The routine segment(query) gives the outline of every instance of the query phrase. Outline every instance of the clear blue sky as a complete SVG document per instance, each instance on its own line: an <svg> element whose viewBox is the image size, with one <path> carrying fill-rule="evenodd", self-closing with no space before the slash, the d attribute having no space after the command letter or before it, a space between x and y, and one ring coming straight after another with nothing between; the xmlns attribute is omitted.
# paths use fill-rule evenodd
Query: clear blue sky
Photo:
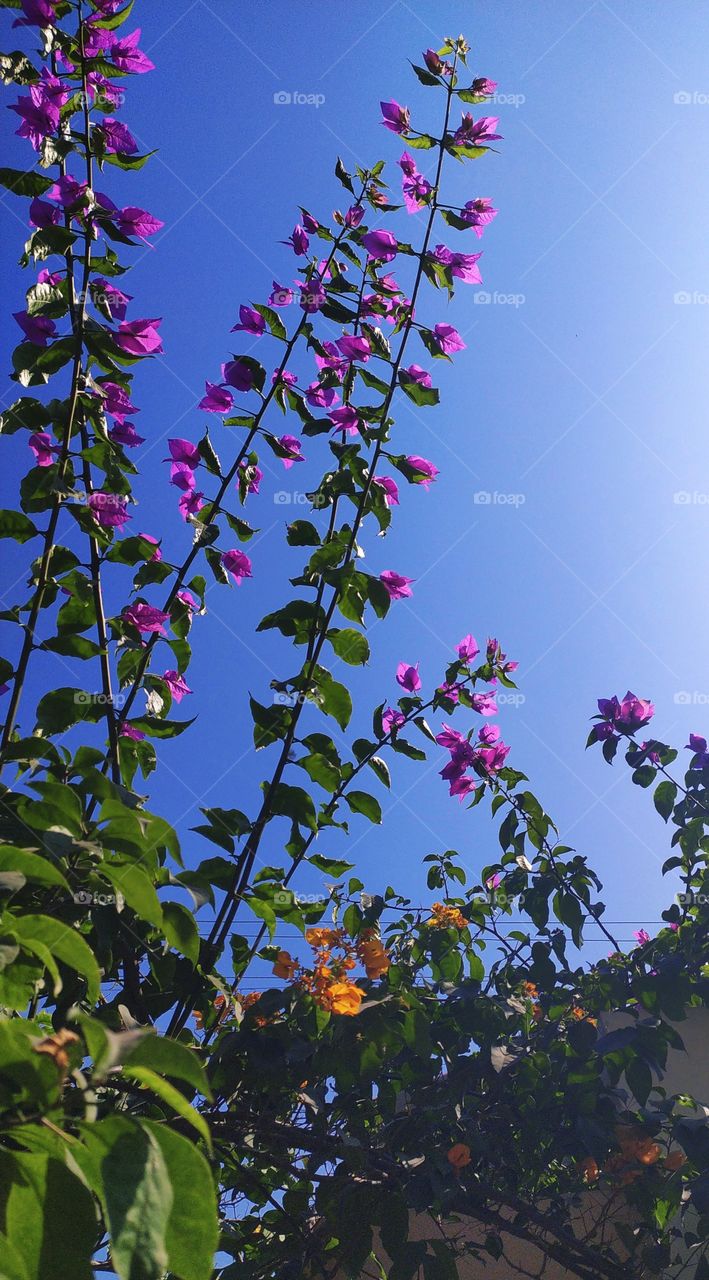
<svg viewBox="0 0 709 1280"><path fill-rule="evenodd" d="M649 5L643 0L422 2L295 5L286 0L247 5L231 0L151 0L134 8L155 73L130 80L125 118L145 149L158 145L160 154L138 176L119 176L121 202L148 207L167 224L127 279L134 315L163 316L164 358L143 364L136 381L144 474L132 528L164 535L166 553L180 559L188 542L162 462L167 435L199 437L205 418L193 406L229 351L239 303L266 299L273 278L288 280L294 261L284 246L301 202L322 218L343 199L332 169L338 152L347 165L399 157L401 144L379 126L378 99L396 97L434 124L435 94L416 85L405 59L463 29L473 45L473 73L491 76L517 103L500 104L500 154L447 172L451 200L490 195L501 212L482 240L484 290L498 300L475 305L475 290L461 287L449 312L441 296L425 299L426 315L458 324L469 347L439 378L443 403L438 411L400 411L399 430L407 451L433 458L442 474L429 493L406 487L385 547L372 551L372 563L416 577L415 594L372 631L373 662L352 677L363 714L395 691L393 672L398 659L420 660L423 676L437 678L462 634L496 635L519 664L522 704L504 707L500 720L515 765L525 770L568 841L585 852L606 881L607 916L622 937L657 919L670 894L659 878L666 836L648 795L632 787L624 763L611 770L583 746L596 697L630 689L656 702L655 733L682 746L689 732L709 730L705 585L709 552L709 444L706 427L709 315L704 158L709 148L709 13L691 0ZM166 747L151 803L178 821L190 862L211 848L187 832L203 802L254 809L268 760L243 758L250 731L247 690L267 701L269 679L295 665L286 641L252 637L257 619L278 602L295 559L284 566L282 525L305 508L273 502L273 491L305 490L307 473L268 462L266 481L249 511L263 534L253 547L254 580L237 591L211 590L208 616L195 625L194 696L182 706L200 717L191 732ZM421 856L453 846L474 869L495 856L496 832L481 809L469 814L446 795L435 751L428 767L397 760L383 828L355 819L350 846L369 889L393 884L421 894ZM27 282L12 266L24 236L7 200L2 206L7 298L19 310ZM321 105L277 105L278 91L324 96ZM280 862L276 824L264 846L265 861ZM236 445L216 422L215 444L227 459ZM12 137L8 163L27 163L29 152ZM475 503L479 491L522 497L511 502ZM26 463L19 435L6 446L6 459ZM72 683L68 673L46 667L45 680ZM103 185L116 195L116 172Z"/></svg>

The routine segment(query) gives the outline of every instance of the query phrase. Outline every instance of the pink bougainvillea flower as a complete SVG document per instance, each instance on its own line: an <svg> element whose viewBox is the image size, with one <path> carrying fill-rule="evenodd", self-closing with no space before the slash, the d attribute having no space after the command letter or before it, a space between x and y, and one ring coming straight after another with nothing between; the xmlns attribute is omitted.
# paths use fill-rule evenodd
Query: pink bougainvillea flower
<svg viewBox="0 0 709 1280"><path fill-rule="evenodd" d="M116 39L111 45L111 58L116 67L124 71L134 74L144 74L154 69L154 65L138 47L142 29L138 28L128 35Z"/></svg>
<svg viewBox="0 0 709 1280"><path fill-rule="evenodd" d="M399 494L397 484L392 478L384 476L376 477L373 478L373 483L383 491L385 504L389 507L395 505L399 505Z"/></svg>
<svg viewBox="0 0 709 1280"><path fill-rule="evenodd" d="M116 495L102 491L98 491L89 495L88 500L88 506L98 523L103 527L112 527L121 528L130 518L126 509L126 500Z"/></svg>
<svg viewBox="0 0 709 1280"><path fill-rule="evenodd" d="M161 322L161 318L152 318L121 322L118 332L114 336L114 340L118 346L128 354L138 356L145 356L153 354L161 354L164 350L157 330Z"/></svg>
<svg viewBox="0 0 709 1280"><path fill-rule="evenodd" d="M101 277L97 277L94 282L95 291L94 296L98 293L100 299L109 309L113 318L121 321L125 319L128 303L133 300L133 296L126 294L116 286Z"/></svg>
<svg viewBox="0 0 709 1280"><path fill-rule="evenodd" d="M295 462L304 461L304 456L301 451L301 443L300 439L291 435L285 435L279 438L279 443L283 449L288 450L288 456L281 459L286 470L290 469Z"/></svg>
<svg viewBox="0 0 709 1280"><path fill-rule="evenodd" d="M500 735L500 731L499 726L491 724L487 724L480 729L478 735L478 741L487 747L499 741Z"/></svg>
<svg viewBox="0 0 709 1280"><path fill-rule="evenodd" d="M336 344L342 356L351 361L356 360L367 362L371 353L371 346L368 339L360 336L346 334L339 339Z"/></svg>
<svg viewBox="0 0 709 1280"><path fill-rule="evenodd" d="M279 383L287 387L293 387L297 385L297 375L284 369L277 368L272 372L271 381L273 385Z"/></svg>
<svg viewBox="0 0 709 1280"><path fill-rule="evenodd" d="M458 332L452 325L444 323L434 325L433 336L439 348L444 354L448 355L454 352L465 349L466 345Z"/></svg>
<svg viewBox="0 0 709 1280"><path fill-rule="evenodd" d="M280 284L274 280L272 283L272 291L268 299L268 304L272 307L283 307L291 304L293 300L293 291L287 286Z"/></svg>
<svg viewBox="0 0 709 1280"><path fill-rule="evenodd" d="M709 765L709 753L707 749L707 739L701 736L690 732L688 742L686 745L688 750L692 751L695 757L691 763L690 768L695 769L702 769Z"/></svg>
<svg viewBox="0 0 709 1280"><path fill-rule="evenodd" d="M325 369L331 370L341 381L348 368L347 360L343 357L334 343L326 340L322 345L324 355L320 352L315 352L315 361L317 366L320 370Z"/></svg>
<svg viewBox="0 0 709 1280"><path fill-rule="evenodd" d="M457 653L461 661L468 663L473 661L480 651L478 644L472 634L467 634L457 646Z"/></svg>
<svg viewBox="0 0 709 1280"><path fill-rule="evenodd" d="M473 80L471 87L471 92L480 97L492 96L497 89L498 83L486 77L479 77Z"/></svg>
<svg viewBox="0 0 709 1280"><path fill-rule="evenodd" d="M651 940L650 934L643 928L633 932L633 936L637 939L639 945L644 945L650 942Z"/></svg>
<svg viewBox="0 0 709 1280"><path fill-rule="evenodd" d="M44 200L36 197L30 203L28 212L29 224L35 227L45 229L60 222L62 215L60 209Z"/></svg>
<svg viewBox="0 0 709 1280"><path fill-rule="evenodd" d="M452 75L452 67L449 63L445 62L435 50L429 48L422 55L425 64L429 71L437 75Z"/></svg>
<svg viewBox="0 0 709 1280"><path fill-rule="evenodd" d="M478 748L475 753L475 760L489 773L497 773L504 765L505 760L511 748L498 740L495 744Z"/></svg>
<svg viewBox="0 0 709 1280"><path fill-rule="evenodd" d="M194 471L191 465L186 462L179 461L171 463L170 476L170 483L183 492L191 492L195 487L195 480Z"/></svg>
<svg viewBox="0 0 709 1280"><path fill-rule="evenodd" d="M308 404L316 408L326 408L337 402L339 396L337 392L334 388L324 387L317 381L313 381L305 390L305 398Z"/></svg>
<svg viewBox="0 0 709 1280"><path fill-rule="evenodd" d="M409 585L415 580L403 576L391 570L385 570L380 575L380 580L383 584L392 600L407 598L413 596Z"/></svg>
<svg viewBox="0 0 709 1280"><path fill-rule="evenodd" d="M305 256L308 252L310 241L305 229L301 224L296 224L288 240L283 242L291 246L296 256Z"/></svg>
<svg viewBox="0 0 709 1280"><path fill-rule="evenodd" d="M127 722L123 722L120 726L118 732L119 737L125 738L132 741L141 741L145 739L146 734Z"/></svg>
<svg viewBox="0 0 709 1280"><path fill-rule="evenodd" d="M413 483L418 484L427 489L429 488L431 483L434 482L439 473L439 469L430 461L417 455L408 455L405 460L418 474L412 480Z"/></svg>
<svg viewBox="0 0 709 1280"><path fill-rule="evenodd" d="M382 714L382 727L385 734L389 734L400 727L405 723L405 717L402 712L393 708L387 708Z"/></svg>
<svg viewBox="0 0 709 1280"><path fill-rule="evenodd" d="M27 340L34 345L46 348L48 339L56 336L56 326L53 320L42 315L30 316L25 312L12 313L14 318L24 333Z"/></svg>
<svg viewBox="0 0 709 1280"><path fill-rule="evenodd" d="M398 243L395 236L391 232L383 230L373 230L364 235L361 242L371 258L375 260L387 263L393 260L398 251Z"/></svg>
<svg viewBox="0 0 709 1280"><path fill-rule="evenodd" d="M240 586L243 579L252 577L252 567L250 559L241 550L235 549L223 553L220 558L221 563L225 570L233 576L237 586Z"/></svg>
<svg viewBox="0 0 709 1280"><path fill-rule="evenodd" d="M50 434L46 432L38 432L32 434L29 438L28 443L29 447L35 456L37 466L42 467L46 467L52 465L54 461L54 454L59 452L59 447L53 440Z"/></svg>
<svg viewBox="0 0 709 1280"><path fill-rule="evenodd" d="M494 132L499 122L499 117L482 117L476 122L470 113L465 113L462 118L461 123L454 136L453 140L455 146L477 147L485 146L493 141L498 140L503 136Z"/></svg>
<svg viewBox="0 0 709 1280"><path fill-rule="evenodd" d="M468 741L463 734L444 723L441 731L436 735L435 740L437 744L451 751L455 751Z"/></svg>
<svg viewBox="0 0 709 1280"><path fill-rule="evenodd" d="M418 384L426 388L432 387L432 379L430 374L420 366L413 364L403 371L403 372L409 380Z"/></svg>
<svg viewBox="0 0 709 1280"><path fill-rule="evenodd" d="M615 695L609 699L598 699L599 712L610 725L622 732L631 733L648 723L654 714L654 704L648 700L639 698L628 690L621 703Z"/></svg>
<svg viewBox="0 0 709 1280"><path fill-rule="evenodd" d="M263 473L261 469L254 464L248 464L243 460L239 465L240 471L248 473L249 481L247 487L247 493L255 495L259 493L260 483L263 478Z"/></svg>
<svg viewBox="0 0 709 1280"><path fill-rule="evenodd" d="M182 438L169 438L168 443L170 458L174 463L181 463L185 464L192 469L195 469L200 463L199 447L186 439Z"/></svg>
<svg viewBox="0 0 709 1280"><path fill-rule="evenodd" d="M300 290L300 305L307 314L314 314L320 310L327 300L327 296L321 278L314 274L306 282L297 282Z"/></svg>
<svg viewBox="0 0 709 1280"><path fill-rule="evenodd" d="M186 521L191 517L197 514L204 505L204 494L189 488L182 492L178 501L178 508L182 519Z"/></svg>
<svg viewBox="0 0 709 1280"><path fill-rule="evenodd" d="M122 104L124 97L124 91L117 85L98 72L93 71L87 75L87 90L92 102L97 102L106 107L114 109Z"/></svg>
<svg viewBox="0 0 709 1280"><path fill-rule="evenodd" d="M449 794L452 796L458 796L461 801L468 795L476 790L476 783L472 778L466 775L462 775L452 779L449 786Z"/></svg>
<svg viewBox="0 0 709 1280"><path fill-rule="evenodd" d="M402 170L402 190L405 207L410 214L415 213L424 207L433 190L431 183L420 173L412 156L405 150L398 162Z"/></svg>
<svg viewBox="0 0 709 1280"><path fill-rule="evenodd" d="M102 121L100 127L103 133L105 149L108 153L135 154L138 150L138 144L128 128L123 122L111 117L105 117Z"/></svg>
<svg viewBox="0 0 709 1280"><path fill-rule="evenodd" d="M244 360L236 359L222 365L222 378L224 382L242 392L248 392L253 387L254 376L251 368Z"/></svg>
<svg viewBox="0 0 709 1280"><path fill-rule="evenodd" d="M264 317L258 311L242 304L239 309L239 322L232 328L231 332L244 331L256 336L261 336L265 332L266 324Z"/></svg>
<svg viewBox="0 0 709 1280"><path fill-rule="evenodd" d="M357 228L362 222L364 215L364 209L362 205L352 205L346 212L344 220L345 226L351 229Z"/></svg>
<svg viewBox="0 0 709 1280"><path fill-rule="evenodd" d="M120 210L116 210L115 222L118 228L125 236L135 236L143 240L155 234L166 224L147 211L136 207L128 206Z"/></svg>
<svg viewBox="0 0 709 1280"><path fill-rule="evenodd" d="M474 710L485 717L488 717L497 714L497 706L494 693L486 693L472 694L471 701Z"/></svg>
<svg viewBox="0 0 709 1280"><path fill-rule="evenodd" d="M79 181L69 174L64 174L46 191L46 198L55 202L65 208L69 208L83 200L87 190L87 182Z"/></svg>
<svg viewBox="0 0 709 1280"><path fill-rule="evenodd" d="M413 666L403 661L398 664L396 672L396 679L398 684L408 692L415 695L421 688L422 684L418 669L418 663Z"/></svg>
<svg viewBox="0 0 709 1280"><path fill-rule="evenodd" d="M169 620L169 615L155 607L144 603L139 602L125 608L122 613L122 617L139 631L144 633L165 634L164 625Z"/></svg>
<svg viewBox="0 0 709 1280"><path fill-rule="evenodd" d="M197 602L191 592L185 589L177 592L176 598L191 611L197 611L199 607Z"/></svg>
<svg viewBox="0 0 709 1280"><path fill-rule="evenodd" d="M346 404L329 412L328 416L333 425L336 430L340 430L350 435L354 435L359 434L360 426L360 419L356 410L353 406Z"/></svg>
<svg viewBox="0 0 709 1280"><path fill-rule="evenodd" d="M498 872L488 877L485 881L485 885L488 890L494 890L498 888L502 882L502 874Z"/></svg>
<svg viewBox="0 0 709 1280"><path fill-rule="evenodd" d="M399 134L404 134L408 132L410 127L410 111L393 100L380 102L383 119L381 123L392 132Z"/></svg>
<svg viewBox="0 0 709 1280"><path fill-rule="evenodd" d="M12 25L34 25L42 27L47 27L56 24L55 0L21 0L21 7L24 15L24 19L19 19Z"/></svg>
<svg viewBox="0 0 709 1280"><path fill-rule="evenodd" d="M198 408L208 412L222 414L228 413L233 408L233 396L228 389L217 384L205 381L206 394L198 404Z"/></svg>
<svg viewBox="0 0 709 1280"><path fill-rule="evenodd" d="M103 408L106 413L116 418L120 423L128 416L138 412L138 408L131 403L128 393L121 385L108 381L98 384L103 397Z"/></svg>
<svg viewBox="0 0 709 1280"><path fill-rule="evenodd" d="M143 443L145 438L140 436L136 431L132 423L121 421L108 431L108 436L113 442L126 447L136 447Z"/></svg>
<svg viewBox="0 0 709 1280"><path fill-rule="evenodd" d="M481 197L467 202L460 212L460 217L472 227L479 239L483 235L484 228L496 217L498 211L493 207L490 199Z"/></svg>
<svg viewBox="0 0 709 1280"><path fill-rule="evenodd" d="M164 672L162 678L168 686L173 699L179 703L183 697L192 693L181 674L175 670L169 670Z"/></svg>
<svg viewBox="0 0 709 1280"><path fill-rule="evenodd" d="M45 138L54 134L59 126L60 118L60 108L69 96L58 79L47 75L43 80L30 86L29 97L21 97L9 108L21 117L20 127L16 131L17 135L28 139L35 150L39 151ZM51 80L61 87L60 101L52 89Z"/></svg>
<svg viewBox="0 0 709 1280"><path fill-rule="evenodd" d="M482 279L478 268L476 264L482 253L470 254L464 254L451 251L444 245L438 243L430 257L445 266L450 270L452 276L459 278L465 283L476 284L482 283Z"/></svg>

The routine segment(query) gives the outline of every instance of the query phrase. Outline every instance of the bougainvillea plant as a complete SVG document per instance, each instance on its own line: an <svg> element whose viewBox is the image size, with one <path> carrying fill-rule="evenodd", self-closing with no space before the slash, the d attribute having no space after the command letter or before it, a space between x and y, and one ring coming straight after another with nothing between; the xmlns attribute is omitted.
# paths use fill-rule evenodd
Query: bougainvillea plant
<svg viewBox="0 0 709 1280"><path fill-rule="evenodd" d="M605 923L599 881L584 857L567 846L509 755L496 723L496 689L513 686L514 667L496 639L452 642L450 665L427 682L409 653L390 674L393 697L373 711L370 736L351 739L352 698L342 672L371 658L367 629L413 591L410 564L373 573L366 559L376 533L386 533L405 483L425 491L439 473L434 462L410 452L392 422L402 395L423 409L437 405L434 369L465 346L439 305L460 286L480 282L478 242L497 212L477 188L478 165L500 135L485 106L496 85L470 71L467 41L449 38L415 65L417 107L381 103L394 163L350 173L337 161L342 207L327 220L305 208L284 244L282 282L239 306L231 355L211 369L195 416L214 425L169 441L168 475L185 530L183 561L169 563L156 532L133 531L132 488L143 444L131 385L133 368L161 350L160 319L143 317L122 283L134 250L163 225L125 190L145 161L122 113L130 76L152 70L122 0L1 0L21 48L0 57L28 154L26 170L1 169L0 180L30 228L21 263L31 272L13 362L20 395L2 418L2 431L26 442L28 463L16 506L0 512L0 534L27 548L27 571L5 612L0 868L0 1272L5 1280L81 1280L102 1271L130 1280L388 1275L443 1280L457 1274L538 1274L545 1257L558 1274L599 1278L708 1274L709 1142L705 1113L658 1083L689 1009L707 1004L707 884L709 748L693 736L683 783L671 774L676 751L645 735L654 707L635 695L601 700L590 738L611 762L619 749L674 835L666 869L682 884L662 930L625 955ZM274 602L258 627L283 636L285 673L262 703L251 698L252 735L266 774L260 808L248 813L231 793L209 809L186 849L147 798L159 746L189 726L172 712L188 696L192 633L198 638L208 581L250 592L263 588L248 510L269 453L287 470L307 459L321 468L307 514L284 527L290 555L301 558L287 599ZM353 865L320 852L319 834L383 818L379 798L399 754L420 761L434 754L452 799L499 823L500 856L470 881L455 851L427 853L428 905L352 877ZM445 202L444 170L450 159L469 164L471 197L461 208ZM32 705L28 690L48 653L70 674ZM608 938L610 955L592 966L579 953L588 921ZM324 896L313 901L296 895L298 869L323 876ZM411 212L412 244L392 234L388 214ZM187 901L214 907L212 930L202 937ZM284 865L263 867L259 854L266 832ZM284 923L302 939L287 951L280 943ZM514 904L526 924L505 929Z"/></svg>

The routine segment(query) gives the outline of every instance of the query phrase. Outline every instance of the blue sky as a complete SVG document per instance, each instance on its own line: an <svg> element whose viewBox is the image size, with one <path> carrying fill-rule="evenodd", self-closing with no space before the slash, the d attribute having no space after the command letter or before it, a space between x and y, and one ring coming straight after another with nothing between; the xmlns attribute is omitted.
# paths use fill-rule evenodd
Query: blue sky
<svg viewBox="0 0 709 1280"><path fill-rule="evenodd" d="M623 763L611 770L583 746L597 697L632 689L656 702L655 733L679 746L709 725L705 592L709 552L709 447L705 423L709 290L706 250L706 178L700 165L709 143L708 13L689 0L649 6L641 0L436 3L295 6L282 0L247 7L230 0L154 0L135 9L156 73L130 81L124 117L144 148L161 148L140 175L108 175L104 188L166 220L153 252L138 251L127 284L135 315L163 316L164 358L143 364L136 381L143 473L133 528L164 536L166 554L179 559L188 545L162 461L168 434L199 439L205 419L193 406L234 345L230 332L241 302L265 300L273 279L288 280L294 262L284 245L301 203L323 219L344 198L332 172L337 153L348 166L398 158L402 146L379 126L378 99L396 97L436 131L437 97L416 83L405 61L462 29L473 45L472 70L499 81L500 153L448 170L443 186L451 202L490 195L501 212L482 240L483 291L461 286L452 305L429 291L421 314L455 323L469 344L453 365L434 369L443 395L439 410L400 410L398 430L406 451L434 459L442 474L429 493L406 487L385 547L365 539L372 565L416 577L415 594L371 632L373 662L352 677L365 729L370 708L396 692L393 672L399 659L420 660L423 677L436 682L460 636L495 634L518 661L521 702L504 706L499 719L515 765L525 771L568 842L586 853L606 883L607 916L623 939L643 923L652 929L671 893L660 877L667 837L647 795L632 787ZM282 533L313 473L268 461L267 478L249 513L262 532L253 547L254 580L237 591L211 590L208 616L195 624L194 696L182 705L199 719L191 732L166 748L150 804L177 820L190 863L211 849L189 833L201 802L254 809L269 760L244 757L250 734L247 692L266 702L270 678L293 670L292 650L274 634L254 639L254 625L280 600L297 560L284 561ZM455 847L471 869L495 858L496 832L481 809L469 814L448 798L435 752L427 767L397 760L382 828L354 819L350 847L368 889L392 883L420 898L424 854ZM24 236L8 199L2 206L7 291L16 311L28 282L13 265ZM12 438L2 475L3 505L12 505L12 468L26 465L24 440ZM263 846L264 861L278 864L281 827L274 823ZM28 164L29 152L12 135L12 115L8 164ZM215 445L226 460L237 445L216 422ZM319 105L274 102L282 92L318 96ZM39 683L73 683L70 674L46 666ZM343 852L339 844L323 841L322 852Z"/></svg>

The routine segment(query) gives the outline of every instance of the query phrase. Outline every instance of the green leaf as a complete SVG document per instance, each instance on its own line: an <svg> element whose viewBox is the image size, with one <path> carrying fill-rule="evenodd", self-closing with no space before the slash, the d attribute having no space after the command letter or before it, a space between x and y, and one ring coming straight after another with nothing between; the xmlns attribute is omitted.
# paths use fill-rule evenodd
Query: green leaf
<svg viewBox="0 0 709 1280"><path fill-rule="evenodd" d="M662 817L667 822L672 813L675 803L677 795L677 787L675 783L669 779L661 782L656 789L653 796L655 808Z"/></svg>
<svg viewBox="0 0 709 1280"><path fill-rule="evenodd" d="M324 713L333 717L343 730L347 728L352 714L352 699L346 687L333 679L330 673L323 668L316 666L313 676L313 683L317 691L316 701Z"/></svg>
<svg viewBox="0 0 709 1280"><path fill-rule="evenodd" d="M435 405L439 403L440 396L437 389L424 386L405 371L400 369L399 376L399 384L407 396L418 406Z"/></svg>
<svg viewBox="0 0 709 1280"><path fill-rule="evenodd" d="M335 171L335 175L344 187L354 195L354 189L351 176L344 166L342 160L338 157L336 162Z"/></svg>
<svg viewBox="0 0 709 1280"><path fill-rule="evenodd" d="M326 637L330 642L335 653L344 661L351 665L362 665L369 661L370 653L368 641L362 633L353 628L331 629L326 633Z"/></svg>
<svg viewBox="0 0 709 1280"><path fill-rule="evenodd" d="M161 1280L170 1265L167 1239L168 1227L175 1199L175 1190L161 1144L152 1128L119 1116L112 1116L82 1128L84 1142L94 1160L109 1231L113 1266L121 1280Z"/></svg>
<svg viewBox="0 0 709 1280"><path fill-rule="evenodd" d="M194 1086L195 1090L210 1100L212 1096L206 1076L196 1051L177 1041L150 1032L140 1038L136 1046L124 1059L124 1064L147 1067L161 1075L181 1080Z"/></svg>
<svg viewBox="0 0 709 1280"><path fill-rule="evenodd" d="M342 860L331 858L318 854L309 856L308 861L324 874L338 879L345 875L354 865Z"/></svg>
<svg viewBox="0 0 709 1280"><path fill-rule="evenodd" d="M211 1138L208 1126L203 1116L193 1108L180 1091L150 1068L145 1066L126 1063L123 1067L123 1075L135 1080L152 1091L175 1112L193 1126L211 1149Z"/></svg>
<svg viewBox="0 0 709 1280"><path fill-rule="evenodd" d="M8 510L0 510L0 538L11 538L18 542L23 543L36 536L38 532L33 522L20 511Z"/></svg>
<svg viewBox="0 0 709 1280"><path fill-rule="evenodd" d="M190 911L182 904L174 902L167 902L162 904L162 925L166 938L171 945L194 964L198 963L200 944L199 935L196 923Z"/></svg>
<svg viewBox="0 0 709 1280"><path fill-rule="evenodd" d="M143 1121L143 1127L149 1130L160 1146L169 1174L174 1195L168 1223L166 1238L170 1270L182 1280L211 1280L218 1241L218 1219L213 1180L208 1164L201 1152L191 1142L166 1127Z"/></svg>
<svg viewBox="0 0 709 1280"><path fill-rule="evenodd" d="M40 196L53 184L53 179L42 176L36 170L25 172L11 168L1 167L0 172L0 184L16 195L30 198Z"/></svg>
<svg viewBox="0 0 709 1280"><path fill-rule="evenodd" d="M46 857L12 846L3 846L0 850L0 872L8 870L20 871L28 880L46 884L61 886L70 892L69 885L62 872Z"/></svg>
<svg viewBox="0 0 709 1280"><path fill-rule="evenodd" d="M357 790L353 790L345 794L345 798L350 808L353 812L360 813L367 817L370 821L376 824L380 824L382 820L382 813L380 804L375 797L363 791Z"/></svg>
<svg viewBox="0 0 709 1280"><path fill-rule="evenodd" d="M341 778L340 769L323 755L314 751L313 753L298 760L297 764L307 772L311 780L322 786L327 791L333 794L339 785Z"/></svg>
<svg viewBox="0 0 709 1280"><path fill-rule="evenodd" d="M271 804L272 812L278 815L290 817L301 826L306 826L313 831L317 831L317 821L314 803L311 797L304 789L279 783L274 790Z"/></svg>
<svg viewBox="0 0 709 1280"><path fill-rule="evenodd" d="M163 919L161 905L154 887L149 877L143 869L134 862L118 864L103 860L100 871L124 898L128 906L135 912L138 917L161 929Z"/></svg>
<svg viewBox="0 0 709 1280"><path fill-rule="evenodd" d="M263 317L272 336L285 341L287 336L285 328L276 311L264 304L254 304L254 309Z"/></svg>
<svg viewBox="0 0 709 1280"><path fill-rule="evenodd" d="M52 956L78 972L87 979L87 998L92 1001L98 997L100 986L100 971L93 953L83 937L71 926L45 915L26 915L13 920L12 928L21 942L36 940L46 946Z"/></svg>
<svg viewBox="0 0 709 1280"><path fill-rule="evenodd" d="M73 725L81 721L90 721L95 723L105 717L105 705L97 701L95 696L83 690L67 687L62 687L45 694L39 701L36 714L38 727L49 733L63 733Z"/></svg>
<svg viewBox="0 0 709 1280"><path fill-rule="evenodd" d="M98 1226L91 1193L62 1161L46 1154L2 1151L0 1155L0 1184L4 1201L4 1230L14 1252L20 1252L29 1280L56 1280L61 1272L75 1280L91 1280L93 1273L91 1262ZM0 1274L6 1279L5 1267L6 1257L0 1258ZM8 1269L8 1280L14 1280L12 1271Z"/></svg>

